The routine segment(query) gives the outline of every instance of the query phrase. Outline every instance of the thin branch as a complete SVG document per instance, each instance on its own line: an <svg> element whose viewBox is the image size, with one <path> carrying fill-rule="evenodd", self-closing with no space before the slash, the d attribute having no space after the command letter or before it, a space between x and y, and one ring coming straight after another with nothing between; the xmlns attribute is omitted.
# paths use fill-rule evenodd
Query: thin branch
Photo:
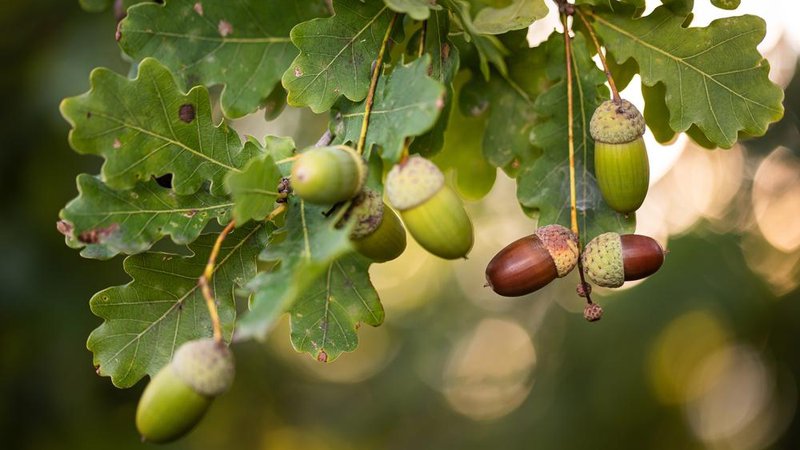
<svg viewBox="0 0 800 450"><path fill-rule="evenodd" d="M220 233L213 247L204 271L199 280L201 290L206 302L213 328L213 334L214 340L218 343L222 343L223 339L221 323L213 293L210 286L210 283L214 273L216 261L222 244L226 237L235 226L235 222L231 221Z"/></svg>
<svg viewBox="0 0 800 450"><path fill-rule="evenodd" d="M359 154L363 154L366 141L370 115L372 108L377 83L383 64L384 55L393 29L396 21L398 17L398 13L394 13L382 41L379 53L372 69L372 75L369 90L365 102L364 119L363 117L362 126L356 150Z"/></svg>
<svg viewBox="0 0 800 450"><path fill-rule="evenodd" d="M423 21L420 33L420 41L418 51L418 57L422 57L424 55L425 43L426 38L428 21L426 20L424 21Z"/></svg>
<svg viewBox="0 0 800 450"><path fill-rule="evenodd" d="M568 24L568 17L565 12L562 16L562 21L564 32L567 85L568 117L568 138L569 160L570 192L570 214L571 230L576 235L578 242L578 259L577 264L582 287L585 292L585 297L588 304L592 304L590 289L586 288L587 284L585 278L581 255L581 248L580 232L577 217L577 194L575 168L574 127L573 91L572 52L570 32Z"/></svg>
<svg viewBox="0 0 800 450"><path fill-rule="evenodd" d="M574 8L583 23L595 46L603 67L604 71L612 92L614 102L619 103L621 99L605 57L602 50L599 42L591 24L588 21L585 16L579 8Z"/></svg>

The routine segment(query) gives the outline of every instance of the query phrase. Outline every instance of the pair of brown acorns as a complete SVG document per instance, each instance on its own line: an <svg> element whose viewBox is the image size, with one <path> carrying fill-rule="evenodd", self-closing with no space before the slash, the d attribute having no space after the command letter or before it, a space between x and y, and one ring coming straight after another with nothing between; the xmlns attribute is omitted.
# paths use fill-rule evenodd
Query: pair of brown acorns
<svg viewBox="0 0 800 450"><path fill-rule="evenodd" d="M486 275L487 285L500 295L512 297L525 295L543 287L556 278L565 277L576 265L580 256L587 279L596 285L606 287L619 287L625 282L644 278L656 272L664 262L664 249L653 239L645 235L608 233L601 234L590 241L580 254L577 236L564 226L554 224L538 228L533 234L516 240L497 253L487 266Z"/></svg>

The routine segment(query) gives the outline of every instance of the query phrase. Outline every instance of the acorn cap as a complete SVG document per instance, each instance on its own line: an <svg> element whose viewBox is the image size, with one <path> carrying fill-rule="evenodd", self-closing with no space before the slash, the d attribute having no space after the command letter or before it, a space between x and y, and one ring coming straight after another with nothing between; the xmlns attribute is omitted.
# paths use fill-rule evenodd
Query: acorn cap
<svg viewBox="0 0 800 450"><path fill-rule="evenodd" d="M611 232L600 235L596 237L587 244L582 255L582 260L585 273L588 279L599 286L608 287L620 287L625 281L621 239L619 234Z"/></svg>
<svg viewBox="0 0 800 450"><path fill-rule="evenodd" d="M645 122L643 116L633 104L626 100L621 100L617 103L612 100L608 100L601 104L595 111L590 122L590 134L595 141L613 144L620 144L630 142L642 136L645 131Z"/></svg>
<svg viewBox="0 0 800 450"><path fill-rule="evenodd" d="M444 175L436 165L429 160L417 155L413 155L404 162L394 166L387 175L385 186L389 203L395 208L401 211L407 210L423 203L432 197L444 186L445 180Z"/></svg>
<svg viewBox="0 0 800 450"><path fill-rule="evenodd" d="M578 240L574 233L570 230L560 225L554 224L537 228L535 232L536 236L540 239L549 253L555 264L559 278L564 277L574 268L577 263L579 253L578 248Z"/></svg>
<svg viewBox="0 0 800 450"><path fill-rule="evenodd" d="M384 212L384 205L380 193L374 190L365 187L364 190L354 199L352 204L345 213L340 222L342 225L354 218L355 224L349 237L354 240L361 239L373 233L381 224Z"/></svg>
<svg viewBox="0 0 800 450"><path fill-rule="evenodd" d="M228 390L232 383L235 373L235 367L232 353L225 344L216 342L210 338L187 341L176 352L171 363L176 375L185 382L194 390L200 394L211 397L217 396Z"/></svg>

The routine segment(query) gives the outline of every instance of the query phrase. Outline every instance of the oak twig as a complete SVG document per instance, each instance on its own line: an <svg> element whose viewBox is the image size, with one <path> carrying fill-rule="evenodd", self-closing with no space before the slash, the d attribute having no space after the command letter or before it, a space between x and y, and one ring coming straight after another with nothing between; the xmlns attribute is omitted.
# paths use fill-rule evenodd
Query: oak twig
<svg viewBox="0 0 800 450"><path fill-rule="evenodd" d="M211 280L215 271L215 266L217 257L221 248L222 243L235 226L235 222L231 221L220 233L213 247L203 273L199 279L199 284L208 309L210 318L212 323L214 340L218 343L223 342L222 329L221 324L214 296L210 286Z"/></svg>
<svg viewBox="0 0 800 450"><path fill-rule="evenodd" d="M612 93L614 102L618 104L621 99L605 57L602 50L599 42L591 24L588 21L585 16L579 8L574 8L578 16L583 23L594 44L601 61L605 75L609 83Z"/></svg>
<svg viewBox="0 0 800 450"><path fill-rule="evenodd" d="M398 17L398 13L394 13L382 41L379 53L372 69L372 74L368 94L365 101L365 107L361 130L356 149L359 154L363 154L369 124L369 120L371 112L378 80L383 64L384 54L391 36L391 33Z"/></svg>

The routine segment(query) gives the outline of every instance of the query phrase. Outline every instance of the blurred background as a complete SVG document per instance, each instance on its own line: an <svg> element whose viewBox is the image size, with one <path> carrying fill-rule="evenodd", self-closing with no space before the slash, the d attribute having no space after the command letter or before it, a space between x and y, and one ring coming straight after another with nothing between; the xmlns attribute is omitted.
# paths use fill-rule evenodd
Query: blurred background
<svg viewBox="0 0 800 450"><path fill-rule="evenodd" d="M514 184L501 175L487 199L468 204L479 234L470 260L450 263L429 256L414 245L395 262L373 266L372 274L387 311L386 323L379 328L361 327L359 350L325 366L292 351L285 322L274 330L268 342L237 345L238 375L232 391L218 399L203 423L185 439L168 447L179 449L557 449L800 449L800 412L797 407L800 376L800 80L797 65L800 37L794 22L800 15L795 1L744 1L742 6L767 18L769 34L760 48L771 61L773 80L786 88L786 116L764 136L727 150L705 151L681 137L665 148L648 141L654 175L648 200L640 211L638 232L653 236L670 250L665 266L654 277L613 292L596 290L596 298L606 311L603 320L592 325L583 320L581 299L574 294L577 274L520 300L500 298L481 287L485 264L500 247L532 230L534 224L522 214L514 198ZM100 321L89 312L88 298L103 287L128 282L120 258L107 262L84 260L66 246L55 226L59 209L76 194L74 179L79 172L97 173L101 161L72 153L66 142L68 127L58 113L59 100L88 90L88 73L97 65L128 72L114 40L114 14L89 14L80 10L77 0L0 1L0 82L0 137L0 196L5 213L0 225L0 444L5 449L142 449L134 425L134 410L144 382L127 391L114 388L109 379L96 376L84 341ZM235 123L240 131L260 137L268 130L294 135L300 145L314 141L325 124L308 113L290 110L276 123L265 124L260 114ZM697 24L723 13L699 0ZM553 25L543 21L530 35L533 42ZM625 92L637 102L634 85Z"/></svg>

